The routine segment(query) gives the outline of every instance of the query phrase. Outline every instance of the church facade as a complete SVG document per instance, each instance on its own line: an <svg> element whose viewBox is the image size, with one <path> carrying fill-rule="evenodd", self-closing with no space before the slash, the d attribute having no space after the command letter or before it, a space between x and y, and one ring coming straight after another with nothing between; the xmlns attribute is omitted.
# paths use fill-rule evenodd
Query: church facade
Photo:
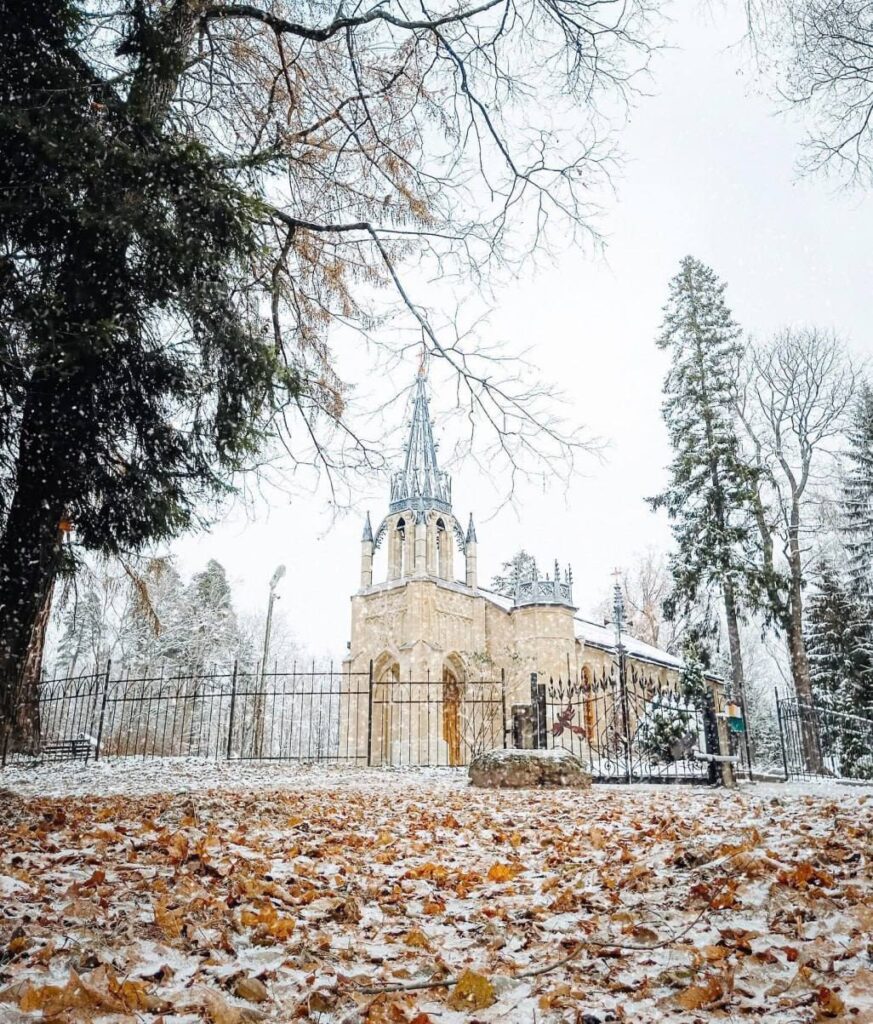
<svg viewBox="0 0 873 1024"><path fill-rule="evenodd" d="M392 477L387 512L374 529L368 513L361 542L360 587L351 600L351 636L344 668L350 674L370 673L370 763L465 763L473 747L500 745L511 732L517 745L539 745L525 728L525 709L531 708L532 683L577 689L614 676L618 667L616 630L580 617L574 604L572 572L558 570L537 578L517 579L512 594L496 593L483 586L478 573L478 541L472 513L463 522L456 514L449 475L439 468L428 404L427 377L422 371L417 378L404 464ZM626 634L620 638L627 671L659 688L678 686L683 662ZM486 689L500 681L500 702ZM465 735L472 718L475 736Z"/></svg>

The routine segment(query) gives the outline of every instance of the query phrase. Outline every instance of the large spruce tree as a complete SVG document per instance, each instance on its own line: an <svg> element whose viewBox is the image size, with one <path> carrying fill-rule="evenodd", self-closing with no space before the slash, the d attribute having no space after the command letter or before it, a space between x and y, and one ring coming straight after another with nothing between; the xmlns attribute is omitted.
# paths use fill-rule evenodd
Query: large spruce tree
<svg viewBox="0 0 873 1024"><path fill-rule="evenodd" d="M824 720L820 733L827 750L838 759L840 773L846 775L873 774L873 756L868 745L873 732L873 611L868 596L862 594L840 575L834 565L825 563L818 574L816 590L808 602L805 636L813 691L819 706L841 714Z"/></svg>
<svg viewBox="0 0 873 1024"><path fill-rule="evenodd" d="M743 608L756 600L755 578L749 571L752 547L751 514L755 492L755 475L743 458L735 425L734 402L737 368L742 352L739 328L724 300L725 286L708 266L690 256L682 260L679 273L672 279L657 346L671 355L671 365L665 380L663 413L673 451L668 488L649 502L653 507L667 510L677 548L671 559L673 588L667 604L670 615L693 604L699 594L716 590L723 600L730 653L734 692L743 699L744 679L739 623Z"/></svg>
<svg viewBox="0 0 873 1024"><path fill-rule="evenodd" d="M48 0L36 5L2 4L5 41L0 68L0 220L4 259L0 265L0 393L3 403L2 531L0 535L0 722L21 721L21 668L34 628L69 549L62 542L67 523L74 523L79 542L87 549L115 553L174 535L193 523L198 501L219 489L253 448L279 391L296 391L295 373L284 370L257 314L233 295L242 270L256 249L251 202L204 147L171 133L162 133L131 104L117 107L75 50L82 14L70 0Z"/></svg>
<svg viewBox="0 0 873 1024"><path fill-rule="evenodd" d="M848 556L850 580L855 588L868 595L873 594L873 389L866 381L860 388L852 409L847 434L847 446L844 455L846 470L844 479L842 502L843 509L842 524L844 543Z"/></svg>

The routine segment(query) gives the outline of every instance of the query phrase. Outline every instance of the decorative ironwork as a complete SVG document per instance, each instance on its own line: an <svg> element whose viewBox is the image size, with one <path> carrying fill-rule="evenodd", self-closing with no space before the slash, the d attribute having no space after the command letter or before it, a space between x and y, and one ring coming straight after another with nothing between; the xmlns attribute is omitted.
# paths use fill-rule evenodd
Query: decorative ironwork
<svg viewBox="0 0 873 1024"><path fill-rule="evenodd" d="M587 763L595 780L605 782L716 782L716 769L709 757L718 754L718 742L714 727L715 715L710 700L697 701L682 694L674 687L631 665L625 675L618 674L616 664L582 680L550 679L547 688L546 719L549 725L549 746L564 746Z"/></svg>
<svg viewBox="0 0 873 1024"><path fill-rule="evenodd" d="M511 743L525 748L564 746L582 758L597 782L716 782L717 768L711 757L719 755L712 702L691 700L654 676L632 666L621 676L612 664L584 678L540 680L533 674L523 703L508 708L504 680L380 680L371 672L348 673L331 667L262 672L258 668L192 675L112 676L111 669L73 679L59 679L43 684L39 709L41 728L40 749L24 753L0 750L1 759L85 759L112 756L153 758L183 756L229 760L281 760L366 766L413 765L465 766L476 753Z"/></svg>
<svg viewBox="0 0 873 1024"><path fill-rule="evenodd" d="M537 604L559 604L573 606L572 593L572 584L568 579L562 580L558 578L552 579L548 578L543 579L521 580L516 581L515 600L514 604L518 607Z"/></svg>

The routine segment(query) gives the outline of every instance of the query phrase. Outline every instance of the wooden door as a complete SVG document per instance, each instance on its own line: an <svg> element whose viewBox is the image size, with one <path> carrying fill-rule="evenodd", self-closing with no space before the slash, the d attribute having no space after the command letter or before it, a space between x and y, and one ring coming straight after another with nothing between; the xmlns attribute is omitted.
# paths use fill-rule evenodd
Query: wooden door
<svg viewBox="0 0 873 1024"><path fill-rule="evenodd" d="M443 738L447 745L448 757L448 764L453 767L462 765L460 703L461 705L461 688L457 679L449 669L445 668L443 672Z"/></svg>

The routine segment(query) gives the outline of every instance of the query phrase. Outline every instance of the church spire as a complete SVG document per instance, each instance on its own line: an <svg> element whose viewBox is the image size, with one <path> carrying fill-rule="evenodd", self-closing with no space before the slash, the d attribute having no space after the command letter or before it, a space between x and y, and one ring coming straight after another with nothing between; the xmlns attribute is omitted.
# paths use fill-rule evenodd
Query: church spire
<svg viewBox="0 0 873 1024"><path fill-rule="evenodd" d="M448 474L439 469L429 410L426 369L422 364L416 380L412 415L403 468L394 474L391 483L390 511L398 511L411 506L418 509L437 508L447 512L451 511L451 482Z"/></svg>

